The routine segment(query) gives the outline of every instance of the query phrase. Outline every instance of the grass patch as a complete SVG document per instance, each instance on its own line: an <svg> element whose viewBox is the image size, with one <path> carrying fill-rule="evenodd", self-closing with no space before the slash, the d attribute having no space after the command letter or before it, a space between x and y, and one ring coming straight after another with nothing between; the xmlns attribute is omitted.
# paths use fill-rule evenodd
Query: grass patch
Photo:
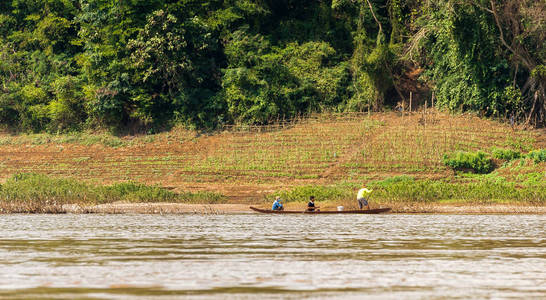
<svg viewBox="0 0 546 300"><path fill-rule="evenodd" d="M27 173L23 174L17 174L8 179L4 184L0 185L0 212L62 212L61 205L68 204L92 205L116 202L143 203L171 202L182 203L222 203L227 198L220 194L211 192L183 193L175 193L164 188L155 186L150 186L133 182L118 183L111 185L100 186L89 184L72 179L64 179L54 178L39 174Z"/></svg>
<svg viewBox="0 0 546 300"><path fill-rule="evenodd" d="M546 201L546 185L517 185L512 182L507 182L496 177L492 177L482 176L478 181L464 182L459 183L455 182L448 182L440 180L417 180L410 178L405 178L401 180L387 180L375 182L369 185L374 188L373 196L380 199L394 201L425 202L453 201L470 202L478 202L495 203L508 201L513 202L529 202L544 205Z"/></svg>
<svg viewBox="0 0 546 300"><path fill-rule="evenodd" d="M89 134L77 132L75 133L59 134L59 135L43 133L41 134L23 134L15 136L5 136L0 138L0 145L35 145L58 144L78 144L88 146L99 144L109 147L117 148L128 144L118 137L106 133L102 134Z"/></svg>
<svg viewBox="0 0 546 300"><path fill-rule="evenodd" d="M289 190L281 191L275 194L279 196L287 202L305 202L309 201L309 196L315 196L317 200L319 199L322 201L330 201L343 200L348 198L352 194L351 190L346 188L343 186L300 186ZM273 196L270 198L274 198Z"/></svg>
<svg viewBox="0 0 546 300"><path fill-rule="evenodd" d="M497 159L504 160L508 162L514 160L518 159L523 158L529 159L535 162L535 163L546 162L546 149L538 149L530 151L525 155L520 152L509 149L492 148L492 156Z"/></svg>
<svg viewBox="0 0 546 300"><path fill-rule="evenodd" d="M367 186L373 189L371 196L372 201L383 202L428 203L451 203L468 202L491 203L529 203L540 205L546 205L546 185L541 174L534 173L527 176L523 182L518 184L504 180L501 176L491 174L483 175L475 175L463 182L449 182L442 180L417 180L410 176L397 176L378 181L369 182ZM360 186L356 184L341 184L330 186L309 186L297 187L272 194L271 197L278 195L287 202L298 202L303 203L307 201L312 194L320 202L351 203L356 197L356 192Z"/></svg>
<svg viewBox="0 0 546 300"><path fill-rule="evenodd" d="M183 199L182 202L187 203L210 204L215 204L226 203L227 197L219 193L206 191L201 191L199 192L186 192L178 194L179 199Z"/></svg>
<svg viewBox="0 0 546 300"><path fill-rule="evenodd" d="M526 156L526 158L532 159L535 163L544 162L546 162L546 149L542 149L538 150L534 150L529 152Z"/></svg>
<svg viewBox="0 0 546 300"><path fill-rule="evenodd" d="M533 149L533 144L535 143L535 139L534 139L530 137L520 137L508 136L503 144L506 146L516 149L520 149L522 151L529 151Z"/></svg>

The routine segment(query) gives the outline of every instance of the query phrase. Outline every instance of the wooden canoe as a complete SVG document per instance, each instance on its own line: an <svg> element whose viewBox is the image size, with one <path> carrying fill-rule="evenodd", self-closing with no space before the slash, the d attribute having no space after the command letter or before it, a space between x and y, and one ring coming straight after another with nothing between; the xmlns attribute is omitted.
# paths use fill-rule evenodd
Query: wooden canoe
<svg viewBox="0 0 546 300"><path fill-rule="evenodd" d="M367 209L359 210L354 210L332 211L306 211L284 210L280 211L268 209L262 209L250 206L250 210L251 209L257 212L263 213L284 214L318 214L377 214L387 212L391 210L391 208L382 208L366 210Z"/></svg>

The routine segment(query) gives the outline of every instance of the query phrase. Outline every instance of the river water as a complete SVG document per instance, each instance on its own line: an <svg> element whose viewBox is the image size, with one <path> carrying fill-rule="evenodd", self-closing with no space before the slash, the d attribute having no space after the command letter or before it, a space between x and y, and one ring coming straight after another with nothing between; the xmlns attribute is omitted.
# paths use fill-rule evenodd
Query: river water
<svg viewBox="0 0 546 300"><path fill-rule="evenodd" d="M61 299L264 299L341 298L345 299L516 298L546 298L546 215L278 215L236 214L227 215L0 215L0 299L56 298Z"/></svg>

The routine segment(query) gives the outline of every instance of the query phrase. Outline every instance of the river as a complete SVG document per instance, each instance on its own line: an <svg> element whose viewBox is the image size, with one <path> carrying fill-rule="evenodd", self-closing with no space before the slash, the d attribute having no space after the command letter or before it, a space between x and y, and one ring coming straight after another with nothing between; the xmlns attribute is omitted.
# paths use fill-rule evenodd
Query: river
<svg viewBox="0 0 546 300"><path fill-rule="evenodd" d="M0 215L0 299L58 298L71 299L300 299L342 298L346 299L515 298L546 298L546 215L266 215L252 214L194 215L68 215Z"/></svg>

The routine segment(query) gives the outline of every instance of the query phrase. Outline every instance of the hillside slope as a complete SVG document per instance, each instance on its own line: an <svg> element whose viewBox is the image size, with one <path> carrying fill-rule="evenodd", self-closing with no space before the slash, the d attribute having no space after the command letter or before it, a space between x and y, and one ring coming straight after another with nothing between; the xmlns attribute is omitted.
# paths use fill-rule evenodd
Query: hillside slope
<svg viewBox="0 0 546 300"><path fill-rule="evenodd" d="M455 182L462 180L442 163L443 154L461 150L466 151L487 150L492 147L507 148L524 152L546 147L546 134L544 130L518 130L502 124L467 115L454 116L434 111L423 113L406 114L388 113L367 114L321 115L289 123L267 126L235 127L210 135L200 135L196 132L179 129L155 135L119 138L105 135L50 136L46 135L0 136L0 177L2 181L17 173L39 173L62 178L68 177L99 184L132 181L166 187L178 192L195 191L211 191L227 195L232 202L249 202L261 199L272 192L299 186L344 184L357 185L401 175L407 175L417 179L439 179ZM507 166L498 169L506 179L523 180L522 174L544 172L546 163L524 165L518 168Z"/></svg>

